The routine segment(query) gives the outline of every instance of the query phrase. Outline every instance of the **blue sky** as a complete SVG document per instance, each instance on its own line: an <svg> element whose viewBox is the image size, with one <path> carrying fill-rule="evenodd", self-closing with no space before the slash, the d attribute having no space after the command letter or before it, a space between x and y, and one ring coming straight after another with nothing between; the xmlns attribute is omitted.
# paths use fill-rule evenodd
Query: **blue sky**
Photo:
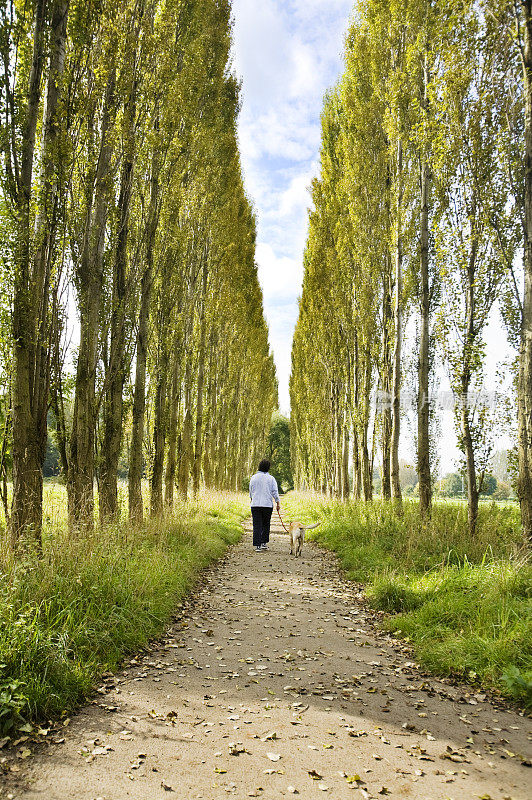
<svg viewBox="0 0 532 800"><path fill-rule="evenodd" d="M317 174L320 142L320 116L324 92L336 81L342 70L343 39L353 5L352 0L233 0L234 28L234 66L243 81L243 105L239 126L239 134L246 189L256 208L258 223L257 262L279 382L280 404L284 413L289 411L288 387L293 329L297 318L297 300L301 289L303 252L307 230L308 189L313 176Z"/></svg>

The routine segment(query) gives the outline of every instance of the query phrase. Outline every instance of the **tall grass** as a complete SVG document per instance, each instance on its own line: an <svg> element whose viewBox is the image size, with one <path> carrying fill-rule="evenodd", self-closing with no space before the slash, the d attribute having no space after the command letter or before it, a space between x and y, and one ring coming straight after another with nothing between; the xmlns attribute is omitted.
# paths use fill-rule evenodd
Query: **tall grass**
<svg viewBox="0 0 532 800"><path fill-rule="evenodd" d="M68 537L63 508L57 501L63 487L47 488L43 557L30 553L13 558L3 538L0 554L0 730L6 731L17 726L22 719L35 719L58 714L72 707L88 694L98 676L105 670L115 668L126 653L134 651L162 632L178 602L196 581L201 570L224 553L228 545L237 541L241 534L240 521L248 511L245 496L226 493L205 494L195 503L181 504L175 516L133 529L124 523L77 538Z"/></svg>
<svg viewBox="0 0 532 800"><path fill-rule="evenodd" d="M460 502L435 502L431 523L426 525L420 517L417 501L405 501L403 517L396 516L391 504L381 501L366 503L329 501L321 496L292 493L284 501L287 514L307 521L322 520L322 524L314 533L315 540L338 555L347 578L365 584L369 600L375 607L390 613L384 626L412 642L419 660L424 667L440 674L453 675L492 688L527 705L532 705L532 570L522 539L517 507L486 503L480 507L477 537L472 541L468 535L466 506Z"/></svg>

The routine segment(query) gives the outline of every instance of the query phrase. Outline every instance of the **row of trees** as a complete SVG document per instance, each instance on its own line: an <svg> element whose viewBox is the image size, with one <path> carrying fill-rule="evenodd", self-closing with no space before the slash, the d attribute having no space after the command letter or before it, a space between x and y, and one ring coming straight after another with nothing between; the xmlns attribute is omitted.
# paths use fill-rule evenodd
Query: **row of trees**
<svg viewBox="0 0 532 800"><path fill-rule="evenodd" d="M519 494L525 535L532 537L532 5L523 0L359 0L346 40L345 71L336 88L326 96L322 119L321 175L313 184L303 290L294 342L291 387L294 463L297 483L347 496L349 463L354 464L354 494L371 499L373 466L379 446L382 466L382 493L400 508L399 453L405 373L412 362L416 375L416 433L420 510L430 516L433 486L434 417L430 399L437 375L434 361L445 362L456 401L455 414L466 479L471 534L475 532L479 494L489 457L493 410L481 395L485 354L485 331L492 311L501 310L510 343L520 352L515 371L518 419ZM408 325L414 347L404 352L403 336Z"/></svg>
<svg viewBox="0 0 532 800"><path fill-rule="evenodd" d="M68 493L68 511L71 528L90 528L94 523L94 481L97 477L100 521L106 523L119 517L117 482L119 460L127 444L129 512L132 521L143 517L142 477L149 474L151 514L172 505L175 486L185 498L190 486L237 487L249 462L264 446L278 395L274 367L270 354L255 261L255 219L243 187L236 132L240 88L230 70L231 25L229 0L35 0L1 5L0 14L1 86L0 144L3 158L0 210L2 229L2 379L7 402L1 460L4 479L12 458L13 497L10 513L4 480L4 502L14 542L27 531L40 538L42 514L42 468L47 442L47 418L52 410Z"/></svg>

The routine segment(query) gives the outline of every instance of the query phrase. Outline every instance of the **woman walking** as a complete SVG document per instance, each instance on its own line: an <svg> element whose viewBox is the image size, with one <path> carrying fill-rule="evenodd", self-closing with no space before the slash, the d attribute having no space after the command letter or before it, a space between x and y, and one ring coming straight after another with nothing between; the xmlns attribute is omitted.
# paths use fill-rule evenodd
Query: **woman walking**
<svg viewBox="0 0 532 800"><path fill-rule="evenodd" d="M267 550L269 539L271 518L273 510L273 501L275 500L278 514L280 510L280 502L277 483L275 479L269 472L271 465L270 461L264 459L259 463L258 472L251 477L249 487L251 502L251 509L253 521L253 544L255 551L260 552Z"/></svg>

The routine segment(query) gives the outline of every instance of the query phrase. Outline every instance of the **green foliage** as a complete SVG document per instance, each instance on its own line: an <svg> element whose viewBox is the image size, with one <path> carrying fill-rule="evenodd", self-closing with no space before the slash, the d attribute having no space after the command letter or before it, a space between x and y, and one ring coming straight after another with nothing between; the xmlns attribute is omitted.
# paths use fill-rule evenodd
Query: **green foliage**
<svg viewBox="0 0 532 800"><path fill-rule="evenodd" d="M162 632L180 600L197 580L201 570L224 553L227 547L239 539L242 530L239 522L248 511L245 499L241 495L214 493L179 508L180 517L136 528L113 526L78 539L67 536L63 523L45 538L44 559L28 555L14 564L6 548L0 565L0 664L0 719L5 730L26 718L33 719L59 714L88 696L96 679L104 670L116 668L126 653L136 651Z"/></svg>
<svg viewBox="0 0 532 800"><path fill-rule="evenodd" d="M389 575L385 575L376 577L368 592L368 595L374 607L389 612L397 612L409 611L419 607L422 601L418 594L414 591L405 583L400 582Z"/></svg>
<svg viewBox="0 0 532 800"><path fill-rule="evenodd" d="M528 681L532 672L532 567L521 557L522 541L518 507L481 504L476 538L471 540L468 533L466 504L459 502L435 502L431 523L420 520L417 501L404 502L404 518L397 518L391 503L382 502L364 503L328 501L320 496L293 493L285 499L286 513L310 521L322 520L322 525L311 534L318 543L336 553L348 578L364 584L371 604L393 615L386 619L385 627L412 642L421 665L437 673L478 681L522 702L528 702Z"/></svg>
<svg viewBox="0 0 532 800"><path fill-rule="evenodd" d="M502 481L497 481L497 485L492 495L492 498L497 501L507 500L511 497L512 493L512 489L510 485Z"/></svg>
<svg viewBox="0 0 532 800"><path fill-rule="evenodd" d="M532 707L532 669L526 673L522 673L516 666L512 666L505 671L502 676L502 680L510 693L520 699L527 708Z"/></svg>
<svg viewBox="0 0 532 800"><path fill-rule="evenodd" d="M483 478L482 485L481 494L485 496L493 496L497 488L498 484L497 478L491 474L486 474Z"/></svg>
<svg viewBox="0 0 532 800"><path fill-rule="evenodd" d="M291 463L290 440L290 424L288 419L277 413L272 417L272 423L268 437L267 455L272 464L271 471L272 475L276 478L278 484L284 492L293 488L293 479Z"/></svg>
<svg viewBox="0 0 532 800"><path fill-rule="evenodd" d="M444 497L458 497L464 495L464 484L462 475L458 473L448 473L442 480L438 482L437 488L438 494Z"/></svg>
<svg viewBox="0 0 532 800"><path fill-rule="evenodd" d="M6 669L6 664L0 664L0 735L4 735L9 734L20 725L24 724L24 719L21 715L21 711L27 704L27 698L24 692L24 685L22 681L14 680L8 677L4 677L4 672Z"/></svg>
<svg viewBox="0 0 532 800"><path fill-rule="evenodd" d="M458 446L464 455L464 486L451 479L442 493L449 497L468 494L470 533L476 526L480 477L489 469L490 454L503 425L515 435L516 399L512 393L504 403L496 393L487 398L485 331L496 310L509 331L509 342L518 350L523 290L518 257L523 239L524 93L517 30L525 30L525 5L502 1L421 0L387 3L380 0L359 0L345 39L345 66L340 80L324 97L321 125L320 171L313 183L301 300L292 349L291 416L293 461L296 486L340 497L348 495L347 466L352 463L352 493L369 501L375 489L385 496L400 495L397 468L401 426L406 416L400 377L417 369L417 439L420 501L428 514L434 473L439 409L424 396L438 389L437 359L450 377ZM380 445L382 475L372 483L371 472ZM508 386L515 375L515 366L499 377ZM496 487L489 477L484 494L492 495Z"/></svg>

